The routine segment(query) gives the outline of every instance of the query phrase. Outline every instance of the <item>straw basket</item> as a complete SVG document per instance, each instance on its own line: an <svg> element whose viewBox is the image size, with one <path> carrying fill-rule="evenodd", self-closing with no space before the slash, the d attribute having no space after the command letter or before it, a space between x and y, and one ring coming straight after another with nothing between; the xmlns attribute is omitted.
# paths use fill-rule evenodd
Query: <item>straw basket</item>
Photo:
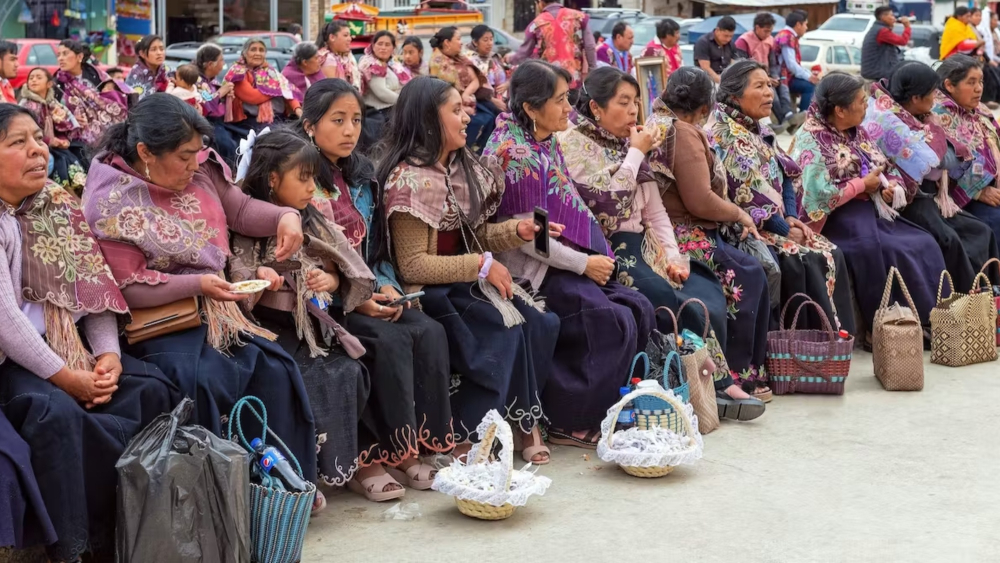
<svg viewBox="0 0 1000 563"><path fill-rule="evenodd" d="M598 447L598 454L602 460L616 462L622 470L632 476L644 478L657 478L670 474L677 465L692 463L701 457L703 445L701 436L698 432L696 419L693 419L693 406L684 404L673 392L660 389L637 389L626 395L608 411L608 415L602 424L602 439ZM679 435L690 438L690 443L686 447L668 452L652 452L640 454L629 453L614 449L616 435L624 433L614 431L614 425L621 410L626 404L642 396L650 396L658 398L668 404L679 414L684 433ZM654 430L642 430L639 432L651 432Z"/></svg>
<svg viewBox="0 0 1000 563"><path fill-rule="evenodd" d="M773 393L779 395L795 393L814 394L843 394L852 359L854 339L838 340L838 333L832 327L828 317L820 306L803 293L797 293L789 298L782 310L779 330L769 332L767 336L767 368ZM815 308L824 330L812 330L798 329L798 322L801 311L807 305ZM784 322L789 305L796 296L806 298L796 309L790 328L785 328Z"/></svg>
<svg viewBox="0 0 1000 563"><path fill-rule="evenodd" d="M473 446L468 455L468 463L457 461L437 472L432 489L454 496L459 511L466 516L483 520L502 520L510 517L518 506L523 506L532 494L543 494L551 482L548 478L534 476L531 472L514 470L512 466L513 438L510 426L495 410L490 410L476 430L482 440ZM475 472L470 469L482 465L501 468L494 472L489 482L480 481L478 487L471 484L465 477ZM501 445L497 461L490 461L490 454L495 440L499 440ZM512 484L516 480L519 486L512 491Z"/></svg>

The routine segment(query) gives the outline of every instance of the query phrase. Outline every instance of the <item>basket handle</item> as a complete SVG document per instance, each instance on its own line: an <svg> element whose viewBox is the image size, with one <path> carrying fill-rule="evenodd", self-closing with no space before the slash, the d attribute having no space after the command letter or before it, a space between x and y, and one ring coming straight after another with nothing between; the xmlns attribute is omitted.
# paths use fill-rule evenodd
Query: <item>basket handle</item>
<svg viewBox="0 0 1000 563"><path fill-rule="evenodd" d="M634 390L620 399L609 411L609 416L613 422L618 416L626 404L638 396L647 395L652 395L665 401L679 414L679 418L682 420L685 432L688 437L695 438L695 433L690 418L683 409L683 403L672 393L667 393L663 388L648 388ZM614 424L612 421L612 426L607 438L608 447L612 446L614 434Z"/></svg>
<svg viewBox="0 0 1000 563"><path fill-rule="evenodd" d="M669 368L672 362L677 363L679 378L679 385L683 385L688 381L684 373L683 365L681 357L678 352L671 350L667 354L663 369L663 379L664 383L662 387L666 388L668 384L668 376Z"/></svg>
<svg viewBox="0 0 1000 563"><path fill-rule="evenodd" d="M779 320L779 330L786 330L785 320L787 316L788 309L793 301L797 297L802 297L808 300L812 299L805 293L800 292L794 294L787 299L785 304L782 308Z"/></svg>
<svg viewBox="0 0 1000 563"><path fill-rule="evenodd" d="M986 285L985 289L992 292L991 283L988 277L985 273L981 272L976 275L976 276L970 290L970 294L978 293L984 289L980 286L979 280L982 279L985 281Z"/></svg>
<svg viewBox="0 0 1000 563"><path fill-rule="evenodd" d="M916 316L917 310L913 301L908 291L906 284L897 268L894 266L890 268L881 303L879 309L884 309L888 307L893 281L898 280L899 285L908 304Z"/></svg>
<svg viewBox="0 0 1000 563"><path fill-rule="evenodd" d="M504 491L509 491L512 477L513 468L512 463L513 449L512 432L508 423L500 418L496 410L490 412L496 415L482 435L476 455L469 464L481 464L487 460L495 440L500 440L502 451L500 458L505 470L505 478ZM488 411L487 416L491 416Z"/></svg>
<svg viewBox="0 0 1000 563"><path fill-rule="evenodd" d="M250 452L254 451L245 437L241 424L242 409L246 406L262 425L261 441L265 443L268 435L278 443L292 461L300 477L305 478L299 462L294 454L278 435L269 429L267 423L267 412L263 402L255 396L245 396L237 401L232 408L227 425L228 440L233 440L233 424L235 420L237 434L243 446ZM251 403L256 403L260 408L260 414Z"/></svg>
<svg viewBox="0 0 1000 563"><path fill-rule="evenodd" d="M998 271L1000 271L1000 259L996 258L992 258L985 262L979 272L985 274L988 267L992 262L998 265Z"/></svg>
<svg viewBox="0 0 1000 563"><path fill-rule="evenodd" d="M797 330L798 320L803 307L809 305L813 306L819 315L823 325L823 327L830 337L831 343L835 338L833 329L828 317L822 307L812 299L808 299L808 300L800 304L796 310L789 330Z"/></svg>
<svg viewBox="0 0 1000 563"><path fill-rule="evenodd" d="M937 305L940 305L942 298L942 292L944 281L947 278L950 291L949 296L955 293L953 281L950 274L947 270L943 270L939 281L939 285L937 295Z"/></svg>
<svg viewBox="0 0 1000 563"><path fill-rule="evenodd" d="M673 332L676 337L680 335L679 329L679 325L677 317L672 310L665 306L660 306L655 309L654 313L654 317L661 310L667 312L671 318L673 322L674 330Z"/></svg>
<svg viewBox="0 0 1000 563"><path fill-rule="evenodd" d="M633 359L627 375L626 385L629 385L633 376L638 361L642 358L644 365L644 374L642 379L646 379L648 377L650 370L650 362L648 356L645 352L638 352Z"/></svg>
<svg viewBox="0 0 1000 563"><path fill-rule="evenodd" d="M711 328L709 311L704 303L700 300L696 298L690 298L681 304L676 314L677 318L681 315L686 306L693 303L700 305L704 314L705 323L702 339L707 340L709 332Z"/></svg>

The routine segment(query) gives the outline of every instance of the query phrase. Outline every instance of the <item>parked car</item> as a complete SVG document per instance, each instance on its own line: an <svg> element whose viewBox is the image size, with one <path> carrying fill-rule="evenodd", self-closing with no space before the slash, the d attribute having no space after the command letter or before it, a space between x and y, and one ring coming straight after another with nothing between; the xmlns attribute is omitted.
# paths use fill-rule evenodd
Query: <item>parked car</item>
<svg viewBox="0 0 1000 563"><path fill-rule="evenodd" d="M288 51L290 52L299 41L295 36L289 33L281 32L257 31L229 31L211 38L208 40L221 46L241 48L246 41L252 37L259 37L265 40L269 50Z"/></svg>
<svg viewBox="0 0 1000 563"><path fill-rule="evenodd" d="M609 42L611 39L611 35L614 25L619 21L624 21L634 27L639 21L651 18L644 13L638 10L614 8L584 8L582 11L590 17L589 26L591 32L600 32Z"/></svg>
<svg viewBox="0 0 1000 563"><path fill-rule="evenodd" d="M171 69L175 69L180 65L193 62L197 47L193 49L179 49L167 52L165 62ZM268 51L266 55L266 59L269 65L280 72L291 59L292 55L283 52L275 51ZM225 65L222 72L224 74L231 64L237 61L241 55L241 49L232 47L222 47ZM182 43L181 45L190 45L190 43ZM194 43L194 45L200 46L200 43Z"/></svg>
<svg viewBox="0 0 1000 563"><path fill-rule="evenodd" d="M680 28L680 34L679 43L683 44L692 43L689 39L689 30L695 25L703 21L703 18L689 18L687 19L677 20Z"/></svg>
<svg viewBox="0 0 1000 563"><path fill-rule="evenodd" d="M630 51L633 57L640 57L643 50L648 43L656 38L656 25L667 17L654 16L637 21L633 24L630 24L634 32L634 42Z"/></svg>
<svg viewBox="0 0 1000 563"><path fill-rule="evenodd" d="M860 48L864 38L868 31L875 23L874 15L844 13L835 15L822 24L818 29L803 34L803 40L822 41L829 41L849 45L853 45Z"/></svg>
<svg viewBox="0 0 1000 563"><path fill-rule="evenodd" d="M18 59L19 65L16 77L9 81L15 90L20 88L26 81L31 70L37 67L42 67L54 75L59 70L56 55L56 50L60 41L48 39L29 39L19 38L10 40L18 45ZM127 65L120 65L115 68L122 68L127 75L131 67ZM105 71L112 67L99 63L98 68Z"/></svg>
<svg viewBox="0 0 1000 563"><path fill-rule="evenodd" d="M822 41L803 39L800 43L801 65L808 70L817 71L822 75L836 70L855 75L860 75L861 55L861 50L853 45L844 42Z"/></svg>

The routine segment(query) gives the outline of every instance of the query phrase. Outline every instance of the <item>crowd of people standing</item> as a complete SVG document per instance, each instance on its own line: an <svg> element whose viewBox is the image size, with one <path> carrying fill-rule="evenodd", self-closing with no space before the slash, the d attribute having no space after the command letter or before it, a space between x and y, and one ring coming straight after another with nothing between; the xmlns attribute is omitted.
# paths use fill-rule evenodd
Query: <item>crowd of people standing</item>
<svg viewBox="0 0 1000 563"><path fill-rule="evenodd" d="M781 323L780 310L797 293L807 293L833 323L865 344L890 266L902 272L924 326L935 301L934 283L945 269L963 290L997 250L1000 219L997 124L984 105L984 61L951 54L936 71L918 62L894 62L890 77L870 85L848 74L801 75L798 41L807 27L805 14L793 12L773 39L774 19L764 13L737 39L729 17L697 45L694 68L679 64L676 23L666 19L645 51L663 55L669 81L640 126L639 87L628 52L634 33L624 24L615 25L610 41L596 48L586 15L553 2L540 2L521 51L497 57L490 28L478 26L465 46L454 27L442 28L426 47L419 38L377 33L358 62L350 54L350 30L337 20L294 51L294 62L280 72L267 64L265 43L251 38L225 74L220 48L205 44L190 65L167 69L160 37L142 39L138 63L123 82L90 65L79 43L62 42L57 76L33 69L18 104L0 104L0 320L0 487L13 495L0 495L0 545L45 545L51 561L76 561L87 552L101 560L114 550L116 460L134 433L188 396L196 400L193 422L219 434L234 402L249 394L264 399L270 427L299 459L305 479L385 502L431 486L437 469L432 455L464 456L478 422L494 408L511 423L524 461L550 464L550 444L595 449L607 411L652 332L703 334L716 362L713 376L721 418L747 422L763 415L770 400L766 334ZM121 338L118 320L163 309L198 313L202 324L143 338ZM800 124L790 152L776 142L771 114ZM250 296L234 293L233 281L268 281L268 290ZM541 233L532 216L538 206L549 212L549 231ZM551 238L546 255L535 252L535 237ZM803 327L821 327L819 315L805 315ZM313 510L327 503L319 490Z"/></svg>

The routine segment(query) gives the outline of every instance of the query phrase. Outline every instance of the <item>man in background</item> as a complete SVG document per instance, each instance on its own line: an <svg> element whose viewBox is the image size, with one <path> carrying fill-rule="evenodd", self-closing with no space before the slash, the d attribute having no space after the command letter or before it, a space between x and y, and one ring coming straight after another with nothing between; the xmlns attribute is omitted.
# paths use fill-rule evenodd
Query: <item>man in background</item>
<svg viewBox="0 0 1000 563"><path fill-rule="evenodd" d="M567 70L572 78L570 86L571 90L578 90L589 71L596 67L594 37L589 29L589 16L579 11L562 6L559 0L537 0L536 5L536 17L525 30L524 42L516 53L510 54L507 58L508 64L517 65L530 57L541 59ZM575 96L571 96L571 100L576 100Z"/></svg>
<svg viewBox="0 0 1000 563"><path fill-rule="evenodd" d="M641 57L664 57L664 75L667 77L679 68L683 63L679 45L680 27L674 19L666 18L656 23L656 38L652 39L644 48Z"/></svg>
<svg viewBox="0 0 1000 563"><path fill-rule="evenodd" d="M787 127L786 120L793 117L790 99L786 88L783 96L779 90L782 85L781 80L781 67L777 61L777 53L772 35L773 29L776 22L775 18L769 13L758 13L753 20L754 30L743 33L734 43L736 58L750 58L765 66L768 70L772 89L775 94L772 109L777 121L772 128L778 133L783 132Z"/></svg>
<svg viewBox="0 0 1000 563"><path fill-rule="evenodd" d="M624 22L618 21L612 29L612 40L609 45L608 41L596 48L596 57L598 65L613 66L626 73L633 74L634 68L634 61L630 51L634 43L634 30Z"/></svg>
<svg viewBox="0 0 1000 563"><path fill-rule="evenodd" d="M17 101L14 90L9 80L16 78L19 64L17 55L18 49L17 45L13 42L0 40L0 96L2 96L4 102L16 104Z"/></svg>
<svg viewBox="0 0 1000 563"><path fill-rule="evenodd" d="M806 111L811 103L816 84L819 82L819 76L801 67L801 55L799 47L799 40L808 28L807 13L797 10L786 16L786 26L775 38L775 44L778 49L778 62L782 69L782 79L791 94L800 94L799 107L800 112Z"/></svg>
<svg viewBox="0 0 1000 563"><path fill-rule="evenodd" d="M904 17L899 20L903 26L902 34L894 33L893 28L897 20L890 6L880 6L874 11L875 22L866 35L862 44L861 76L867 80L876 81L890 76L895 67L903 60L902 48L908 44L912 32L909 19Z"/></svg>
<svg viewBox="0 0 1000 563"><path fill-rule="evenodd" d="M732 42L736 27L736 21L731 16L724 16L718 22L713 32L702 36L696 41L693 52L695 64L705 70L717 85L720 81L720 76L724 69L730 65L735 54Z"/></svg>

